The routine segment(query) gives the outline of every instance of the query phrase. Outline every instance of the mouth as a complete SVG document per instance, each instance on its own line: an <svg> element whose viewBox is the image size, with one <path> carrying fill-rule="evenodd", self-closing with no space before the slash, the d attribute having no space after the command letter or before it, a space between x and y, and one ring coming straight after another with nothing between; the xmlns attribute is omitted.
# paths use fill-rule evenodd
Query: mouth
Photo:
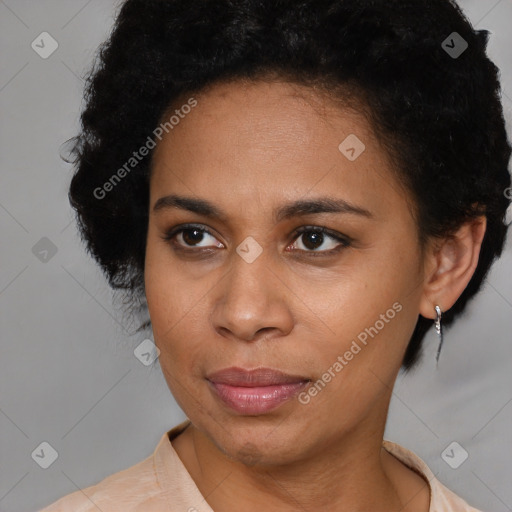
<svg viewBox="0 0 512 512"><path fill-rule="evenodd" d="M274 410L297 395L310 381L307 377L287 374L270 368L259 368L251 370L236 367L232 367L218 371L207 376L207 380L214 395L218 399L226 406L238 413L244 415L260 415Z"/></svg>

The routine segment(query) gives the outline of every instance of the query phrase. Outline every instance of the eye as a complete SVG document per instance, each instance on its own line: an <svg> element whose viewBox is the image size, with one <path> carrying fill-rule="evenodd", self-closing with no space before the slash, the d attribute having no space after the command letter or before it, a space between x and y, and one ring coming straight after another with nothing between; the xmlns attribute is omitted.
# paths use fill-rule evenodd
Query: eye
<svg viewBox="0 0 512 512"><path fill-rule="evenodd" d="M163 239L176 245L179 247L184 249L198 247L202 248L211 247L212 243L208 243L208 237L214 240L216 240L214 236L206 229L202 227L191 225L188 225L175 228L166 233ZM213 245L219 248L225 247L222 243L213 243Z"/></svg>
<svg viewBox="0 0 512 512"><path fill-rule="evenodd" d="M314 256L329 255L338 252L351 245L351 239L347 236L334 232L318 226L303 226L294 232L294 239L299 241L299 247L294 247L292 250L310 254ZM203 227L194 225L181 225L169 230L162 238L178 248L186 251L189 250L194 252L194 248L224 248L224 245L220 242L211 234L209 230ZM208 238L210 238L214 241L209 243Z"/></svg>
<svg viewBox="0 0 512 512"><path fill-rule="evenodd" d="M303 226L294 233L299 243L299 247L293 249L308 253L319 253L323 255L329 255L339 251L351 245L351 240L349 237L339 234L318 226Z"/></svg>

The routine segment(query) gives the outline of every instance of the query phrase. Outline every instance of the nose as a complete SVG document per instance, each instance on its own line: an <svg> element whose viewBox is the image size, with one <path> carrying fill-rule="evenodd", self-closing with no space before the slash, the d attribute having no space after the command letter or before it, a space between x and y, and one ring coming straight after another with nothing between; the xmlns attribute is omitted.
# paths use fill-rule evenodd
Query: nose
<svg viewBox="0 0 512 512"><path fill-rule="evenodd" d="M225 337L240 341L254 342L263 338L267 339L285 336L292 330L294 321L290 306L290 290L278 273L277 268L273 268L264 250L261 255L250 263L246 261L235 252L232 257L231 268L214 289L213 309L211 319L216 332Z"/></svg>

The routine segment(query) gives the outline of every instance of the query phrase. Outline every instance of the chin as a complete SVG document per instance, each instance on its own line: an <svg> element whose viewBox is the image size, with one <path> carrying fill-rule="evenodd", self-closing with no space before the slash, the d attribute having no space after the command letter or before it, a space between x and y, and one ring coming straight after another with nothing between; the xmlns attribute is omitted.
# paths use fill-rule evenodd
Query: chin
<svg viewBox="0 0 512 512"><path fill-rule="evenodd" d="M200 428L218 450L231 459L248 466L275 466L284 465L298 460L302 457L297 451L304 447L304 441L307 437L305 433L300 431L296 423L286 424L286 416L277 415L272 418L266 415L258 417L254 416L236 417L230 420L209 421L207 430Z"/></svg>

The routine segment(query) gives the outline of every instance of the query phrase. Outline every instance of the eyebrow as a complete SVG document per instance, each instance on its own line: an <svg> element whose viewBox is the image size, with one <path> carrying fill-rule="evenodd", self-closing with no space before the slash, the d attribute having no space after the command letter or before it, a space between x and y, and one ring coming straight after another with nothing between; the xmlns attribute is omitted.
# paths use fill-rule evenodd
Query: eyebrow
<svg viewBox="0 0 512 512"><path fill-rule="evenodd" d="M273 216L276 223L296 216L324 213L351 214L362 216L373 219L374 215L368 210L360 206L354 205L343 199L328 197L320 197L309 200L298 200L285 204L274 210ZM184 196L174 195L168 195L158 199L153 206L154 213L170 208L177 208L189 211L204 216L217 219L224 222L228 220L228 215L222 210L207 200Z"/></svg>

